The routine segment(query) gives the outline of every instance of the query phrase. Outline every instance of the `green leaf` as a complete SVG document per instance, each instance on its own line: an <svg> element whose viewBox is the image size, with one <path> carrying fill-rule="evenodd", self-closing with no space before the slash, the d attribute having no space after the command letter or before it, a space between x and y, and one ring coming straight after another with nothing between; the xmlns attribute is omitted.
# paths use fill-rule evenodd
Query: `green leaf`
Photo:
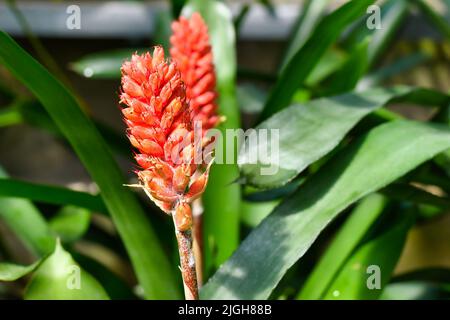
<svg viewBox="0 0 450 320"><path fill-rule="evenodd" d="M106 300L110 298L99 283L89 274L79 267L70 254L63 249L59 242L58 242L53 253L40 264L27 287L25 294L25 299L30 300Z"/></svg>
<svg viewBox="0 0 450 320"><path fill-rule="evenodd" d="M371 112L393 101L399 100L434 105L445 105L450 100L449 96L429 90L411 88L402 86L389 89L382 89L378 88L356 93L350 93L334 97L317 99L298 105L294 105L278 113L259 125L255 129L272 129L279 130L279 143L278 150L271 150L271 146L264 142L252 144L247 140L239 155L239 162L242 175L246 178L246 182L261 188L271 188L283 185L296 176L309 165L323 156L336 147L348 131L354 127L362 118ZM266 154L272 155L266 159L257 159L257 162L253 161L252 156ZM268 170L270 167L275 174L266 175L263 169Z"/></svg>
<svg viewBox="0 0 450 320"><path fill-rule="evenodd" d="M119 276L105 266L99 262L87 256L80 254L76 252L71 252L72 256L82 267L82 268L88 272L98 280L112 300L124 300L137 299L137 296L132 292L132 288Z"/></svg>
<svg viewBox="0 0 450 320"><path fill-rule="evenodd" d="M155 45L159 45L163 47L166 55L169 56L170 52L169 53L170 47L170 37L172 33L171 24L173 20L173 15L168 11L161 11L156 17L155 28L155 32L153 37ZM184 5L184 0L179 4ZM149 52L149 49L145 50ZM181 6L180 9L181 11Z"/></svg>
<svg viewBox="0 0 450 320"><path fill-rule="evenodd" d="M239 108L243 113L254 114L261 112L266 96L266 92L260 88L255 85L248 83L237 86L237 95L239 103Z"/></svg>
<svg viewBox="0 0 450 320"><path fill-rule="evenodd" d="M72 205L89 209L96 212L107 213L107 210L102 199L99 195L93 195L89 193L77 191L62 187L37 184L29 182L4 178L0 178L0 196L5 197L24 198L35 201L60 205Z"/></svg>
<svg viewBox="0 0 450 320"><path fill-rule="evenodd" d="M368 60L367 55L368 53L369 39L367 38L358 45L355 48L341 68L331 76L326 85L325 91L320 93L325 96L334 95L353 90L360 79L365 73L368 67Z"/></svg>
<svg viewBox="0 0 450 320"><path fill-rule="evenodd" d="M12 107L8 107L6 108L0 109L0 127L4 127L13 125L24 122L21 115L16 108Z"/></svg>
<svg viewBox="0 0 450 320"><path fill-rule="evenodd" d="M39 259L38 261L30 265L26 266L9 263L0 263L0 281L14 281L34 271L41 261Z"/></svg>
<svg viewBox="0 0 450 320"><path fill-rule="evenodd" d="M182 9L186 2L186 0L172 0L170 1L171 3L172 14L174 17L178 17L180 14Z"/></svg>
<svg viewBox="0 0 450 320"><path fill-rule="evenodd" d="M382 27L374 32L368 49L368 62L369 66L373 66L376 61L387 48L389 44L392 40L407 14L408 10L408 0L389 0L382 8L382 15L381 19Z"/></svg>
<svg viewBox="0 0 450 320"><path fill-rule="evenodd" d="M250 4L243 4L239 10L239 12L234 19L233 24L234 22L234 27L237 34L238 35L239 35L241 28L242 24L245 20L250 9Z"/></svg>
<svg viewBox="0 0 450 320"><path fill-rule="evenodd" d="M447 18L447 20L434 10L426 1L422 0L414 0L414 1L418 6L420 9L433 25L448 39L450 39L450 28L449 23ZM447 6L447 13L449 9Z"/></svg>
<svg viewBox="0 0 450 320"><path fill-rule="evenodd" d="M368 88L377 86L382 84L386 80L392 77L402 73L410 70L416 66L428 60L429 60L430 56L426 54L420 52L418 53L414 53L401 58L386 66L378 69L364 77L358 84L358 90L364 90Z"/></svg>
<svg viewBox="0 0 450 320"><path fill-rule="evenodd" d="M40 257L49 253L54 249L55 243L55 237L44 218L39 211L30 201L13 197L5 197L0 195L0 217L6 224L19 238L25 245L35 256ZM6 177L6 174L0 166L0 178Z"/></svg>
<svg viewBox="0 0 450 320"><path fill-rule="evenodd" d="M90 220L91 215L89 210L82 208L70 206L66 206L61 209L56 215L50 219L49 224L50 228L60 237L63 242L72 242L82 237L89 228Z"/></svg>
<svg viewBox="0 0 450 320"><path fill-rule="evenodd" d="M320 20L325 13L327 8L331 2L330 0L308 0L302 7L302 11L298 19L295 24L290 37L289 44L284 57L280 70L282 70L286 67L287 63L291 60L295 53L299 51L304 44L313 32Z"/></svg>
<svg viewBox="0 0 450 320"><path fill-rule="evenodd" d="M446 283L450 284L450 269L446 268L434 267L436 268L427 268L415 270L405 273L393 277L392 282L404 282L419 281L423 281L437 283Z"/></svg>
<svg viewBox="0 0 450 320"><path fill-rule="evenodd" d="M228 258L238 245L239 237L240 188L239 184L231 184L239 175L237 164L213 164L207 188L202 199L205 210L203 217L203 223L204 253L205 257L204 261L205 271L218 266ZM235 34L231 13L224 3L213 1L207 1L191 0L183 10L183 14L188 16L195 11L199 11L208 26L212 46L217 78L219 113L225 117L226 121L220 125L219 129L224 133L226 129L235 128L240 128L240 116L239 109L236 99L236 61Z"/></svg>
<svg viewBox="0 0 450 320"><path fill-rule="evenodd" d="M322 56L338 37L347 25L359 17L364 14L367 8L374 0L360 0L358 1L352 1L344 5L323 19L317 26L309 39L293 56L287 64L275 85L266 103L260 119L264 120L273 114L289 105L294 94L300 87L319 61Z"/></svg>
<svg viewBox="0 0 450 320"><path fill-rule="evenodd" d="M72 146L89 173L100 189L103 200L123 240L140 283L144 289L146 298L174 298L179 297L179 292L167 258L164 254L156 237L142 209L133 194L124 185L124 179L117 165L105 143L92 123L82 111L74 98L61 83L56 80L51 74L22 49L5 32L0 32L0 63L10 70L38 99L46 109L60 130Z"/></svg>
<svg viewBox="0 0 450 320"><path fill-rule="evenodd" d="M323 299L356 300L360 300L377 299L388 282L400 256L405 242L407 233L412 224L414 217L411 210L406 210L398 223L393 227L379 236L360 247L345 264L328 290ZM375 285L375 288L369 285Z"/></svg>
<svg viewBox="0 0 450 320"><path fill-rule="evenodd" d="M130 58L132 54L136 52L140 53L150 50L147 48L130 48L126 49L118 49L105 51L89 54L70 64L71 69L83 77L95 79L118 79L121 75L120 69L123 61Z"/></svg>
<svg viewBox="0 0 450 320"><path fill-rule="evenodd" d="M450 129L445 126L408 121L394 121L377 127L364 136L340 151L323 166L294 193L281 203L243 242L234 254L216 273L202 289L201 297L211 299L266 299L288 269L305 253L322 231L340 212L359 199L387 185L434 156L450 147Z"/></svg>
<svg viewBox="0 0 450 320"><path fill-rule="evenodd" d="M446 300L450 299L450 295L449 291L444 289L440 285L423 281L413 281L409 282L401 283L396 283L388 284L383 292L379 298L381 300Z"/></svg>
<svg viewBox="0 0 450 320"><path fill-rule="evenodd" d="M367 27L368 16L355 24L353 32L350 33L345 41L345 46L351 48L357 46L361 41L369 36L372 38L368 49L368 62L369 66L373 66L376 61L385 50L395 35L407 13L408 9L408 0L387 0L381 7L381 28L372 30Z"/></svg>
<svg viewBox="0 0 450 320"><path fill-rule="evenodd" d="M366 234L370 228L386 207L387 201L385 197L379 194L372 194L362 200L354 210L341 228L331 244L326 251L308 278L298 297L300 299L305 299L309 300L316 299L320 299L330 285L333 279L339 270Z"/></svg>

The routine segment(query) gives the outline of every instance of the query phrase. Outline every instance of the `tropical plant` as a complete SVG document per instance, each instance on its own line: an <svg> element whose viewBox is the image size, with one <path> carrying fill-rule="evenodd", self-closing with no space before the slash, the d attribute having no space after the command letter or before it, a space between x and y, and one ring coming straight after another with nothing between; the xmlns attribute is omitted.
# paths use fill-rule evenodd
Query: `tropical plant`
<svg viewBox="0 0 450 320"><path fill-rule="evenodd" d="M8 103L0 109L0 128L25 123L49 132L69 144L98 188L98 194L19 180L0 171L0 220L34 261L28 265L20 264L6 248L0 248L0 286L13 282L25 291L21 296L26 299L99 299L118 298L181 299L184 282L186 298L217 299L416 299L449 297L449 269L427 269L398 274L394 272L410 231L420 225L447 216L450 208L450 94L441 90L389 84L391 79L433 59L429 54L421 52L405 55L387 64L380 63L410 11L417 8L441 34L448 49L450 38L449 22L424 0L386 0L380 5L382 28L368 28L367 23L374 0L353 0L328 13L329 0L308 0L292 31L291 37L276 74L264 74L238 68L236 60L236 39L251 5L246 5L234 21L228 6L218 1L172 1L172 11L163 13L155 42L163 47L117 50L92 54L71 63L71 69L95 84L96 79L120 79L122 67L122 111L130 141L138 151L140 188L132 188L116 162L117 156L129 160L131 148L124 140L125 133L107 127L91 115L87 105L47 54L33 58L8 35L0 30L0 65L29 90L33 98L16 91L7 81L0 82L0 97ZM237 156L224 164L204 162L192 166L191 140L181 148L184 163L178 164L167 156L186 135L192 138L191 124L198 119L206 130L217 126L218 136L216 154L235 154L234 138L226 134L242 127L241 114L249 118L255 131L249 130ZM88 255L89 249L113 257L123 265L131 265L137 280L126 278L97 254ZM427 109L429 117L419 122L390 107L399 104ZM142 196L142 188L162 211L172 215L175 226ZM118 234L105 234L106 226L98 221L111 221ZM236 81L243 79L265 84L270 90ZM39 40L31 33L35 49L43 53ZM212 142L203 131L201 149ZM180 249L179 254L172 237L174 226ZM266 1L261 1L272 15L275 9ZM183 281L177 267L180 256ZM197 275L201 289L197 295Z"/></svg>

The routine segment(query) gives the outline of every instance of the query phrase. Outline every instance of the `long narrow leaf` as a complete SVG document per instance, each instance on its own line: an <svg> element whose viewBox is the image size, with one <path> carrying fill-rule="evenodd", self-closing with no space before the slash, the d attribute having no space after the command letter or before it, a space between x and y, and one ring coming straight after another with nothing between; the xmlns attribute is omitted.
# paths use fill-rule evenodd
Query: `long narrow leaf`
<svg viewBox="0 0 450 320"><path fill-rule="evenodd" d="M5 197L24 198L35 201L60 205L72 205L89 209L97 212L108 213L101 197L97 195L93 195L85 192L76 191L66 188L39 184L11 179L1 178L0 181L0 196Z"/></svg>
<svg viewBox="0 0 450 320"><path fill-rule="evenodd" d="M27 287L25 294L25 299L38 300L105 300L109 299L108 295L98 281L85 271L75 262L70 254L64 250L59 242L58 242L53 253L40 264Z"/></svg>
<svg viewBox="0 0 450 320"><path fill-rule="evenodd" d="M30 201L13 197L6 197L0 194L0 217L14 233L36 257L41 257L49 253L54 249L55 243L55 236L49 227L45 219L36 207ZM0 178L6 177L6 174L0 166Z"/></svg>
<svg viewBox="0 0 450 320"><path fill-rule="evenodd" d="M300 299L320 299L330 285L333 279L342 265L351 254L371 226L383 211L387 203L387 199L383 196L379 194L373 194L363 199L354 210L351 215L340 230L327 250L320 260L307 280L298 297Z"/></svg>
<svg viewBox="0 0 450 320"><path fill-rule="evenodd" d="M367 8L374 0L359 0L357 1L352 1L344 5L321 21L307 42L296 52L288 63L271 92L260 118L260 120L264 120L273 114L289 105L294 94L300 87L326 51L336 40L345 27L365 13Z"/></svg>
<svg viewBox="0 0 450 320"><path fill-rule="evenodd" d="M302 257L324 228L344 209L364 196L387 185L434 156L450 147L450 129L444 126L408 121L394 121L375 128L366 135L341 151L319 170L316 175L308 179L298 190L279 205L244 241L235 253L217 272L203 288L200 296L211 299L262 299L267 298L286 272L298 259Z"/></svg>
<svg viewBox="0 0 450 320"><path fill-rule="evenodd" d="M290 42L282 62L281 70L283 70L287 64L293 56L302 46L307 40L312 33L319 22L322 15L324 15L327 7L331 2L331 0L308 0L303 7L298 19L294 26L292 34L290 38Z"/></svg>

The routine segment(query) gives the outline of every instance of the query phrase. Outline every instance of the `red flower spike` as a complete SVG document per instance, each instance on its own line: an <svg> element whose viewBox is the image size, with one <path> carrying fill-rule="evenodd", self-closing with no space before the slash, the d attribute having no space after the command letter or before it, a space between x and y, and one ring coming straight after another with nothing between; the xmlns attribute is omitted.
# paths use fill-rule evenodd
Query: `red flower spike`
<svg viewBox="0 0 450 320"><path fill-rule="evenodd" d="M119 100L127 106L122 110L128 128L127 132L130 142L138 151L135 158L142 170L138 172L138 176L147 194L166 213L176 212L175 208L180 207L179 221L183 228L189 225L189 219L184 216L191 214L188 209L192 196L192 189L188 186L203 184L209 167L207 163L195 156L195 145L200 145L202 151L210 142L204 143L204 138L199 141L195 141L190 110L186 97L186 90L180 74L175 63L165 62L163 48L156 47L152 55L148 53L141 55L134 54L130 60L123 63L122 70L122 92Z"/></svg>
<svg viewBox="0 0 450 320"><path fill-rule="evenodd" d="M177 66L186 85L186 90L187 98L190 102L190 107L192 111L191 116L193 120L201 121L204 132L218 124L221 121L216 112L218 107L215 101L217 97L215 86L216 80L211 47L209 42L208 29L200 14L194 13L189 20L183 17L172 23L173 34L170 39L171 45L170 53Z"/></svg>

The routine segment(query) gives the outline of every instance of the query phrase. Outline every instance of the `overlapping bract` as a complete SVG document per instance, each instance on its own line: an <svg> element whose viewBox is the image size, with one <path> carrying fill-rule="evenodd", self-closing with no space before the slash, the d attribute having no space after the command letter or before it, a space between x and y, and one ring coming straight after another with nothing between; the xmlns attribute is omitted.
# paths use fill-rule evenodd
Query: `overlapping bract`
<svg viewBox="0 0 450 320"><path fill-rule="evenodd" d="M216 79L213 61L212 49L209 42L208 29L200 14L194 12L190 19L183 17L172 23L173 34L170 39L171 45L170 53L181 73L181 77L186 84L186 92L192 113L192 119L201 121L204 129L209 129L216 126L221 121L217 113L217 105L216 101L217 95L215 87L216 85Z"/></svg>
<svg viewBox="0 0 450 320"><path fill-rule="evenodd" d="M174 212L177 207L185 208L184 204L191 202L203 192L207 182L210 159L208 149L211 145L211 140L205 136L201 127L194 130L194 124L186 97L186 90L175 62L170 63L165 60L162 47L155 47L152 56L149 52L142 55L134 54L130 61L123 62L122 71L122 85L121 102L127 106L122 110L127 127L127 131L130 142L138 151L135 158L142 169L137 173L145 191L160 208L167 213ZM182 215L190 216L190 212L181 212Z"/></svg>

